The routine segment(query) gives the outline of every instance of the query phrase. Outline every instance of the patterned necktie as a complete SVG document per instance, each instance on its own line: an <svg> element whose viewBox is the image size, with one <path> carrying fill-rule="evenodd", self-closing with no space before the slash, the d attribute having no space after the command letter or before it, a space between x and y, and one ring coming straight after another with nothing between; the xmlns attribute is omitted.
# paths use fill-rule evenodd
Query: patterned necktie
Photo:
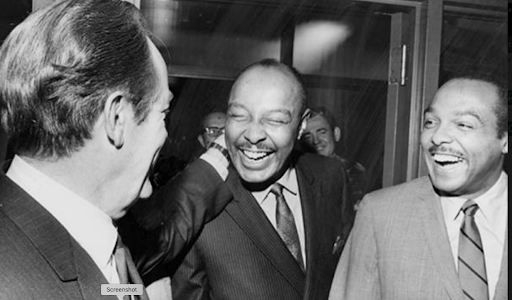
<svg viewBox="0 0 512 300"><path fill-rule="evenodd" d="M116 262L116 266L118 274L120 280L120 284L144 284L139 274L129 251L125 246L122 241L120 236L118 236L115 249L114 256ZM135 299L149 299L144 288L143 295L136 295L132 297ZM132 299L127 295L122 298L125 299Z"/></svg>
<svg viewBox="0 0 512 300"><path fill-rule="evenodd" d="M293 215L289 207L286 202L282 192L283 186L278 183L274 183L271 188L271 193L275 194L276 200L276 223L277 231L281 238L284 242L290 252L298 263L302 270L305 271L302 255L298 234Z"/></svg>
<svg viewBox="0 0 512 300"><path fill-rule="evenodd" d="M489 300L485 263L483 248L479 232L474 219L475 214L478 209L478 205L471 200L467 200L461 208L465 215L460 231L458 261L458 266L459 276L465 299L472 300Z"/></svg>

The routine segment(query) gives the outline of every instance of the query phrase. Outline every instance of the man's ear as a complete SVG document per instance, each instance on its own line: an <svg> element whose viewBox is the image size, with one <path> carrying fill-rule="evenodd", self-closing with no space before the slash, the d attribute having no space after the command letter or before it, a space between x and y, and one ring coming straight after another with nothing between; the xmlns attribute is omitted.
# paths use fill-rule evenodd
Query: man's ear
<svg viewBox="0 0 512 300"><path fill-rule="evenodd" d="M129 117L128 110L129 105L121 92L117 91L109 95L106 101L104 109L105 121L105 128L109 141L117 148L121 148L124 143L124 136L126 123Z"/></svg>
<svg viewBox="0 0 512 300"><path fill-rule="evenodd" d="M341 130L337 125L334 129L334 136L335 142L338 142L340 140L341 136Z"/></svg>

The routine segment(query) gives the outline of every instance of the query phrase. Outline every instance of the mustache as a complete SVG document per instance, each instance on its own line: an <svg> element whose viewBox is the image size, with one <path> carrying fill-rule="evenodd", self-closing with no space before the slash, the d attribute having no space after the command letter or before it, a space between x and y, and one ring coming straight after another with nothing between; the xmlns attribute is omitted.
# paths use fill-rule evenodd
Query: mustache
<svg viewBox="0 0 512 300"><path fill-rule="evenodd" d="M248 149L252 149L256 148L257 150L268 151L274 151L273 147L272 147L261 142L261 143L254 144L247 142L238 142L240 143L235 143L235 147L238 148Z"/></svg>
<svg viewBox="0 0 512 300"><path fill-rule="evenodd" d="M428 152L431 154L438 152L444 153L451 154L458 156L463 156L463 153L460 152L456 150L442 146L432 146L428 148Z"/></svg>

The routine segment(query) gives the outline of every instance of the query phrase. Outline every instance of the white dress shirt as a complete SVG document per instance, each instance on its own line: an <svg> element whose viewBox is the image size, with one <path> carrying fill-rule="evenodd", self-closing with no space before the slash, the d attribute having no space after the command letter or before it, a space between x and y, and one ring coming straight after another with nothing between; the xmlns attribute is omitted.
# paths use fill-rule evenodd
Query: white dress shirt
<svg viewBox="0 0 512 300"><path fill-rule="evenodd" d="M41 172L26 162L18 156L15 156L6 175L30 195L54 217L58 220L69 233L90 256L104 275L109 283L119 283L119 277L116 268L113 253L117 239L118 233L110 217L105 213L95 206Z"/></svg>
<svg viewBox="0 0 512 300"><path fill-rule="evenodd" d="M296 172L294 168L290 168L285 173L277 182L284 186L283 195L293 215L297 229L303 259L305 268L306 266L305 235L302 209ZM275 199L275 197L270 191L272 187L269 187L262 191L252 192L253 195L269 220L274 227L277 228L276 221L276 201L269 201Z"/></svg>
<svg viewBox="0 0 512 300"><path fill-rule="evenodd" d="M495 290L499 275L503 254L508 215L508 175L503 171L497 182L484 194L472 200L478 204L479 208L476 212L475 217L475 221L479 230L483 246L490 299L494 299ZM440 197L451 247L456 268L458 268L458 252L460 228L464 217L461 207L468 199L453 197Z"/></svg>

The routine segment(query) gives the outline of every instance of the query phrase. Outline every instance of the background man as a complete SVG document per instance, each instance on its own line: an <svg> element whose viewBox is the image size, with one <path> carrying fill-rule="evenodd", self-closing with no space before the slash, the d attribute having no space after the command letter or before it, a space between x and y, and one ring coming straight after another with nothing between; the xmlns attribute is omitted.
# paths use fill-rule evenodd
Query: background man
<svg viewBox="0 0 512 300"><path fill-rule="evenodd" d="M198 141L205 149L209 148L211 142L212 142L224 132L226 117L225 113L221 112L211 112L204 117L202 123L202 132L198 136Z"/></svg>
<svg viewBox="0 0 512 300"><path fill-rule="evenodd" d="M165 121L172 95L168 88L166 64L150 38L149 33L138 10L127 2L111 0L77 0L56 2L30 16L13 30L0 49L0 96L1 120L16 155L8 167L7 173L0 176L0 298L9 299L98 299L102 283L142 283L130 255L119 239L115 222L125 215L138 197L150 197L153 188L149 180L150 170L167 136ZM146 274L163 262L170 260L191 241L202 225L220 211L230 197L222 197L225 184L215 170L227 177L227 162L217 150L193 165L168 187L171 201L161 204L160 215L155 216L159 226L153 229L156 245L138 259L141 271ZM120 252L125 253L126 260L120 259ZM189 177L190 172L202 174Z"/></svg>
<svg viewBox="0 0 512 300"><path fill-rule="evenodd" d="M204 116L202 120L201 127L201 131L199 135L198 133L197 139L201 147L196 147L191 156L192 160L198 157L208 149L213 141L217 138L224 133L226 118L225 112L213 111Z"/></svg>
<svg viewBox="0 0 512 300"><path fill-rule="evenodd" d="M504 157L508 153L507 114L507 90L487 79L461 77L450 80L439 89L430 105L425 112L421 143L429 175L397 186L371 193L363 199L352 232L337 268L329 299L369 299L439 299L508 299L508 176L503 170Z"/></svg>
<svg viewBox="0 0 512 300"><path fill-rule="evenodd" d="M350 209L356 210L359 202L365 194L366 189L365 168L358 162L341 157L335 153L336 143L341 139L341 129L337 126L334 118L330 112L324 107L310 109L310 116L307 121L307 125L301 140L306 148L310 151L321 155L333 157L341 161L344 166L347 173L350 203L351 203Z"/></svg>
<svg viewBox="0 0 512 300"><path fill-rule="evenodd" d="M172 292L175 300L206 299L240 300L285 299L326 299L337 259L341 251L340 245L343 238L340 217L340 199L345 198L344 178L341 163L335 160L311 154L300 155L292 150L304 127L305 93L298 74L295 70L274 60L264 60L247 67L236 80L232 88L229 99L225 134L227 147L234 167L226 181L233 194L233 200L215 220L206 225L197 241L172 279Z"/></svg>

